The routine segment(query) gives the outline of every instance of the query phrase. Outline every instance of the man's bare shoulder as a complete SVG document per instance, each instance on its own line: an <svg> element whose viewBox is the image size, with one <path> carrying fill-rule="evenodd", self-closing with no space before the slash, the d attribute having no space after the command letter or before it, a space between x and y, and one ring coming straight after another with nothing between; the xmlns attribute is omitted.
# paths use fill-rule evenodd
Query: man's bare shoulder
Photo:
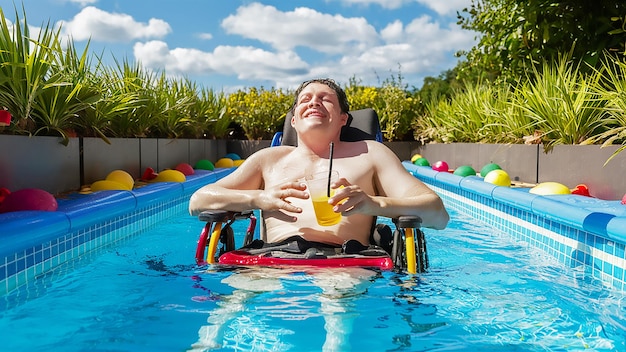
<svg viewBox="0 0 626 352"><path fill-rule="evenodd" d="M295 150L295 147L291 146L278 146L274 147L270 147L262 149L256 152L254 156L262 159L273 158L284 156L289 154Z"/></svg>
<svg viewBox="0 0 626 352"><path fill-rule="evenodd" d="M367 146L368 151L368 155L369 154L375 157L383 156L391 154L395 155L396 154L383 143L377 141L371 140L366 140L365 142Z"/></svg>

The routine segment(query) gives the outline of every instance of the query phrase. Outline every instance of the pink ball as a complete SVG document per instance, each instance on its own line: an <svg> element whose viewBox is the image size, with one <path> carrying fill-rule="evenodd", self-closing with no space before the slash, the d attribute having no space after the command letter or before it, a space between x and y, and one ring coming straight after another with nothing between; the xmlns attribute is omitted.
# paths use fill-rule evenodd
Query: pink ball
<svg viewBox="0 0 626 352"><path fill-rule="evenodd" d="M192 175L196 172L195 171L191 165L186 163L181 163L177 165L175 169L179 171L185 175L186 176Z"/></svg>
<svg viewBox="0 0 626 352"><path fill-rule="evenodd" d="M0 203L0 213L16 211L34 210L47 211L56 211L58 208L58 203L52 194L40 189L23 189L11 193L7 195L2 203Z"/></svg>
<svg viewBox="0 0 626 352"><path fill-rule="evenodd" d="M438 161L433 164L432 169L436 171L443 172L448 172L449 170L449 165L444 161Z"/></svg>

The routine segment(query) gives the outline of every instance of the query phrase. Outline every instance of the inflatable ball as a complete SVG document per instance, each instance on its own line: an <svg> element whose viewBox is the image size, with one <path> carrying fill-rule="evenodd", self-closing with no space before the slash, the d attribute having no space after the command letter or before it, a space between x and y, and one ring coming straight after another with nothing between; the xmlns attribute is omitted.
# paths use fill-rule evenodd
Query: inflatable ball
<svg viewBox="0 0 626 352"><path fill-rule="evenodd" d="M444 161L437 161L432 165L432 169L436 171L443 172L448 172L449 170L449 165Z"/></svg>
<svg viewBox="0 0 626 352"><path fill-rule="evenodd" d="M509 187L510 187L511 183L511 181L509 175L503 170L498 169L490 171L484 178L484 181L498 186Z"/></svg>
<svg viewBox="0 0 626 352"><path fill-rule="evenodd" d="M411 159L411 163L415 163L416 160L423 157L421 156L423 155L418 154L414 154L411 158L410 161Z"/></svg>
<svg viewBox="0 0 626 352"><path fill-rule="evenodd" d="M40 211L56 211L58 208L58 204L53 195L46 191L34 188L24 189L6 194L4 199L0 204L0 213L19 211L37 210Z"/></svg>
<svg viewBox="0 0 626 352"><path fill-rule="evenodd" d="M215 163L215 167L218 168L230 168L234 167L234 162L232 159L228 158L221 158Z"/></svg>
<svg viewBox="0 0 626 352"><path fill-rule="evenodd" d="M214 164L210 161L206 159L202 159L195 163L194 168L195 169L203 170L207 170L211 171L215 168Z"/></svg>
<svg viewBox="0 0 626 352"><path fill-rule="evenodd" d="M463 165L454 170L453 174L459 176L463 177L472 176L476 176L476 172L472 167L467 165Z"/></svg>
<svg viewBox="0 0 626 352"><path fill-rule="evenodd" d="M418 158L413 164L420 166L430 166L430 165L429 161L425 158L421 157L423 158Z"/></svg>
<svg viewBox="0 0 626 352"><path fill-rule="evenodd" d="M124 186L123 190L132 190L134 186L134 178L127 172L123 170L115 170L111 172L110 172L105 179L105 180L109 181L113 181L121 184Z"/></svg>
<svg viewBox="0 0 626 352"><path fill-rule="evenodd" d="M489 163L489 164L484 165L480 172L481 177L485 177L488 173L494 170L501 170L501 167L497 164L493 163Z"/></svg>
<svg viewBox="0 0 626 352"><path fill-rule="evenodd" d="M186 176L193 175L195 172L193 168L190 164L186 163L179 163L175 168L175 170L177 170L184 174Z"/></svg>
<svg viewBox="0 0 626 352"><path fill-rule="evenodd" d="M566 186L560 183L556 182L544 182L535 186L529 190L529 193L539 195L548 195L567 194L571 194L571 190Z"/></svg>
<svg viewBox="0 0 626 352"><path fill-rule="evenodd" d="M157 177L150 181L153 182L183 182L187 181L185 175L181 172L177 170L173 170L167 169L169 170L164 170L158 173Z"/></svg>

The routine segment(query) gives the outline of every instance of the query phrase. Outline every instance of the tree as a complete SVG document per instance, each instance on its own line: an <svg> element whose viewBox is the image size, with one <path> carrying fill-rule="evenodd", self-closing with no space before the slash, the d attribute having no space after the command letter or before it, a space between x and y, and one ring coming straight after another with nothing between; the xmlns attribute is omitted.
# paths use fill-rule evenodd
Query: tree
<svg viewBox="0 0 626 352"><path fill-rule="evenodd" d="M469 51L460 53L468 59L459 65L459 73L462 78L476 80L494 80L500 78L509 81L516 80L541 62L557 60L559 56L569 53L571 59L577 62L583 61L592 66L599 64L602 58L608 55L624 60L626 37L626 3L622 0L600 0L596 1L582 0L472 0L472 5L458 14L459 23L463 28L475 31L481 35L478 44Z"/></svg>
<svg viewBox="0 0 626 352"><path fill-rule="evenodd" d="M426 105L432 101L444 98L448 99L453 95L454 91L459 89L463 85L456 79L457 75L457 68L444 71L437 77L428 76L424 78L423 84L418 93L417 93L420 98L422 103Z"/></svg>

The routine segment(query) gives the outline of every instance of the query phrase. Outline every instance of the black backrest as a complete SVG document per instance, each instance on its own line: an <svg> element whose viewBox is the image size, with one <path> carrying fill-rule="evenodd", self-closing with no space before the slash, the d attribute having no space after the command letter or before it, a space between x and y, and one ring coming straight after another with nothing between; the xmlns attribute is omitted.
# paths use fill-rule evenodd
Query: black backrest
<svg viewBox="0 0 626 352"><path fill-rule="evenodd" d="M377 140L376 141L382 142L382 134L377 113L371 108L356 110L349 113L348 123L342 129L340 139L344 141ZM290 110L287 115L285 120L281 145L297 146L297 135L290 122L293 115Z"/></svg>

